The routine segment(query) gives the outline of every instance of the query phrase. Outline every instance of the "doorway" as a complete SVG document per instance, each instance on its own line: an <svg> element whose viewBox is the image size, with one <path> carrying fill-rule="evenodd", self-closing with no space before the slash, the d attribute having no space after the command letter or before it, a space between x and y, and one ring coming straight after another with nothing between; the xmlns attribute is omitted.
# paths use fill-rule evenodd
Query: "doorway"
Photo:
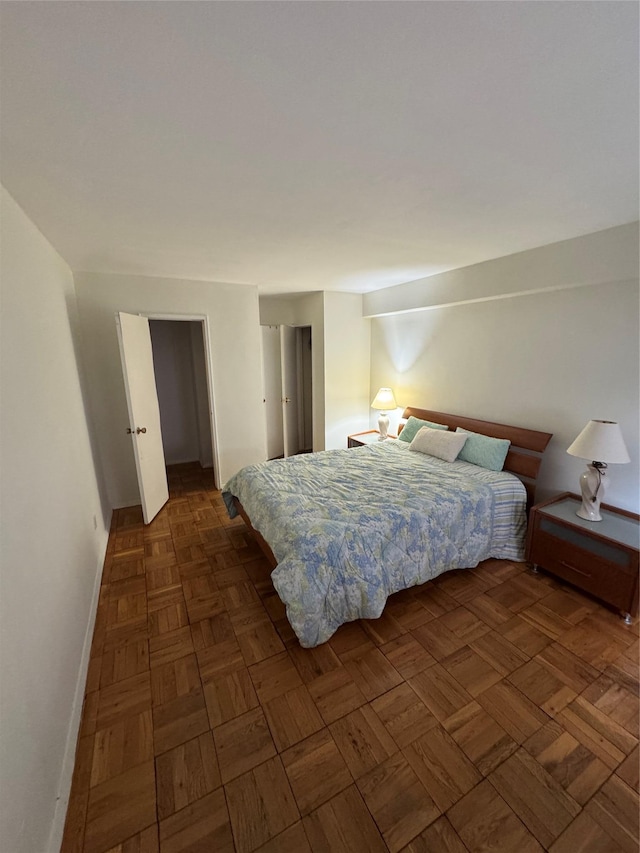
<svg viewBox="0 0 640 853"><path fill-rule="evenodd" d="M198 465L213 474L213 445L203 330L203 321L156 319L149 318L149 324L152 346L154 370L160 415L165 463L165 467L176 466Z"/></svg>
<svg viewBox="0 0 640 853"><path fill-rule="evenodd" d="M268 459L274 459L311 451L313 446L312 409L312 367L311 326L295 326L261 326L263 376L263 400L265 408Z"/></svg>

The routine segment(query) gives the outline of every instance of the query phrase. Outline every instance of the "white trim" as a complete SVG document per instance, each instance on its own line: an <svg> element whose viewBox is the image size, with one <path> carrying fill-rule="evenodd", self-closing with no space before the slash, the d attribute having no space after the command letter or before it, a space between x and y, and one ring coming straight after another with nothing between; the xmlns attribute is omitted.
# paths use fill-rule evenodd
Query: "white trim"
<svg viewBox="0 0 640 853"><path fill-rule="evenodd" d="M84 640L78 677L72 705L71 717L68 729L53 818L46 850L55 853L60 850L69 802L77 749L90 656L94 632L103 571L107 550L112 512L105 530L106 536L96 572L88 621Z"/></svg>

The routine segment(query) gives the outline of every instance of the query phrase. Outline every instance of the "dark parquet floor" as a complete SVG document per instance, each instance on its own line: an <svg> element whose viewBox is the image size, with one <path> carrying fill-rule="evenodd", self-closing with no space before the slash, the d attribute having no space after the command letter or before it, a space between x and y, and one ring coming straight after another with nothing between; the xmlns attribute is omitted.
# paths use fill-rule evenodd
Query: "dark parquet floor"
<svg viewBox="0 0 640 853"><path fill-rule="evenodd" d="M344 625L326 645L307 651L299 646L270 580L270 568L241 520L230 520L207 472L191 464L169 469L171 499L151 526L143 527L139 507L115 511L104 570L62 853L208 853L264 851L275 853L395 851L441 853L551 851L555 853L638 852L638 625L628 627L606 608L544 574L532 575L525 565L493 560L391 597L381 619Z"/></svg>

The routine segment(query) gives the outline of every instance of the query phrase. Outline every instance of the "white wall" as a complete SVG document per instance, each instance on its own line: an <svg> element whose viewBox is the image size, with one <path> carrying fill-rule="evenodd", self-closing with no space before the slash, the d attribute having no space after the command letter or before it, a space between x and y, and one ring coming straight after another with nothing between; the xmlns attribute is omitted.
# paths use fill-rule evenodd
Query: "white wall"
<svg viewBox="0 0 640 853"><path fill-rule="evenodd" d="M109 514L102 509L76 357L77 336L76 303L71 271L13 200L2 189L1 268L2 308L1 367L2 404L1 487L1 624L0 769L2 812L0 829L1 849L13 853L38 853L59 848L69 791L98 589L108 534Z"/></svg>
<svg viewBox="0 0 640 853"><path fill-rule="evenodd" d="M369 359L370 345L370 321L362 317L362 296L358 294L334 292L324 292L325 368L325 444L327 449L345 448L348 434L369 429L370 404L373 398L370 394Z"/></svg>
<svg viewBox="0 0 640 853"><path fill-rule="evenodd" d="M96 433L111 505L117 507L139 503L139 493L130 439L125 432L128 421L125 397L114 318L116 311L169 315L204 315L208 321L210 340L209 360L213 383L214 424L218 458L214 462L214 470L218 484L223 484L241 467L266 459L266 443L262 405L259 320L257 288L214 283L134 276L87 273L78 273L75 278Z"/></svg>
<svg viewBox="0 0 640 853"><path fill-rule="evenodd" d="M578 491L578 479L586 463L565 453L567 447L591 417L619 421L632 461L629 465L611 465L607 502L638 512L640 508L639 481L639 307L637 226L626 226L455 271L455 288L463 302L449 306L404 312L408 285L397 287L400 312L394 314L393 288L379 297L378 306L389 315L372 319L371 394L381 385L393 386L398 403L489 419L553 432L554 436L545 454L539 481L538 498L563 490ZM441 275L422 283L425 305L443 298ZM489 294L499 280L504 293L481 303L468 302L469 294ZM375 293L364 299L372 312ZM516 296L525 282L528 294ZM552 263L557 249L558 267ZM557 289L548 291L549 281Z"/></svg>
<svg viewBox="0 0 640 853"><path fill-rule="evenodd" d="M150 329L153 352L153 360L161 421L162 438L166 463L170 465L199 460L200 451L191 327L191 322L174 322L150 320Z"/></svg>

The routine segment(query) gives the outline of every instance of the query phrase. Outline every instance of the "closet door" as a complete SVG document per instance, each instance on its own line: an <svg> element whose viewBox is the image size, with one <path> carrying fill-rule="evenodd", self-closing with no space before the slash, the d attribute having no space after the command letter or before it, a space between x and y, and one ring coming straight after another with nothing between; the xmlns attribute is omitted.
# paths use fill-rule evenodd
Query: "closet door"
<svg viewBox="0 0 640 853"><path fill-rule="evenodd" d="M284 455L283 425L282 380L280 337L279 326L261 326L261 333L263 374L263 399L265 406L265 412L267 439L267 454L269 459L279 458Z"/></svg>
<svg viewBox="0 0 640 853"><path fill-rule="evenodd" d="M284 436L284 456L288 457L297 453L299 449L298 424L298 394L296 328L287 326L280 326L282 381L283 432Z"/></svg>
<svg viewBox="0 0 640 853"><path fill-rule="evenodd" d="M144 522L148 525L169 498L153 360L148 318L119 312L116 320L129 417L129 427L135 458Z"/></svg>

